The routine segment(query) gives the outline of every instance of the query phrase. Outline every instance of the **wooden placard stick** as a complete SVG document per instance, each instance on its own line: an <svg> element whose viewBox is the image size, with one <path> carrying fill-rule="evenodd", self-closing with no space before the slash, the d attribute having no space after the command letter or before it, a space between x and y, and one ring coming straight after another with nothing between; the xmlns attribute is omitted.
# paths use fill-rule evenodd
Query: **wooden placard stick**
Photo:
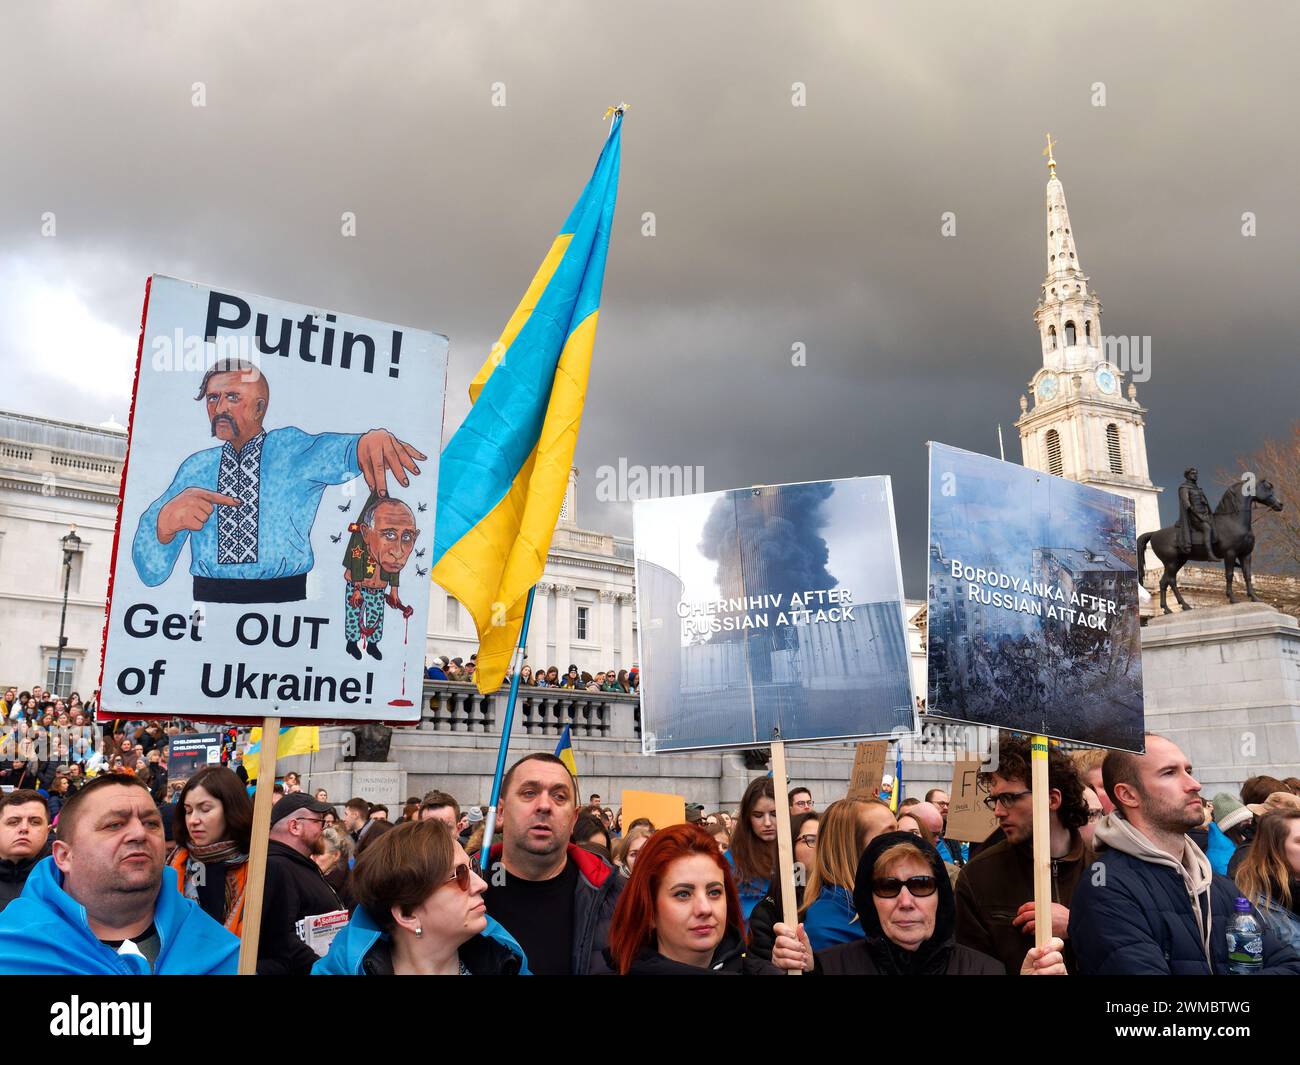
<svg viewBox="0 0 1300 1065"><path fill-rule="evenodd" d="M792 929L797 929L798 915L793 869L793 842L791 832L791 825L786 798L788 788L784 744L783 740L777 739L771 744L774 792L777 809L778 873L780 879L783 923ZM787 975L801 975L800 970L787 970Z"/></svg>
<svg viewBox="0 0 1300 1065"><path fill-rule="evenodd" d="M255 975L260 936L260 928L269 838L271 811L274 800L274 789L281 717L265 717L263 721L257 786L255 792L248 875L245 891L244 913L238 971L239 975Z"/></svg>
<svg viewBox="0 0 1300 1065"><path fill-rule="evenodd" d="M1031 744L1031 756L1035 922L1035 946L1041 948L1052 936L1051 855L1049 800L1049 746L1046 736L1033 736Z"/></svg>

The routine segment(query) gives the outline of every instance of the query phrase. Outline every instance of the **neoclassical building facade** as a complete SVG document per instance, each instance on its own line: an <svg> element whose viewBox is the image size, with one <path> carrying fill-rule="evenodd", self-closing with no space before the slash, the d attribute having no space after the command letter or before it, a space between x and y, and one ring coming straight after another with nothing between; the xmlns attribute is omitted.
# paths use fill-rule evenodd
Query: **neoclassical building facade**
<svg viewBox="0 0 1300 1065"><path fill-rule="evenodd" d="M28 689L34 684L55 688L55 668L60 667L62 692L78 691L87 702L99 681L102 632L121 471L126 451L126 430L112 424L98 427L0 410L0 685ZM68 586L64 649L61 664L58 647L65 578ZM75 529L79 542L65 573L63 538Z"/></svg>

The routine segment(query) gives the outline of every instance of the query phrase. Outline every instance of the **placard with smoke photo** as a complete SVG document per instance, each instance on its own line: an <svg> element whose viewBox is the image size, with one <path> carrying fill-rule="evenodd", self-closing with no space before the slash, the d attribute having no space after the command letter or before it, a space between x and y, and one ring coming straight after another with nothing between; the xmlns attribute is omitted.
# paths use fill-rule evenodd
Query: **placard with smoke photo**
<svg viewBox="0 0 1300 1065"><path fill-rule="evenodd" d="M887 476L759 487L637 502L633 512L639 615L643 746L648 751L760 746L778 739L789 742L881 736L915 727L891 486Z"/></svg>

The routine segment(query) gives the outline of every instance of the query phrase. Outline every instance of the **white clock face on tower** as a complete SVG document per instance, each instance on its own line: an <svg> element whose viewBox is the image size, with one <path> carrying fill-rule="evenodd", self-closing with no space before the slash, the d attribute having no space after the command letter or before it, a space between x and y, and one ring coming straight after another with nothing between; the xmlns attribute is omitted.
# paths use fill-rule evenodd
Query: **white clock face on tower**
<svg viewBox="0 0 1300 1065"><path fill-rule="evenodd" d="M1096 372L1096 382L1099 389L1106 394L1114 394L1117 390L1117 380L1114 373L1107 367L1103 366L1098 368Z"/></svg>
<svg viewBox="0 0 1300 1065"><path fill-rule="evenodd" d="M1036 391L1038 398L1041 402L1049 402L1056 398L1058 391L1058 380L1055 374L1046 374L1039 380Z"/></svg>

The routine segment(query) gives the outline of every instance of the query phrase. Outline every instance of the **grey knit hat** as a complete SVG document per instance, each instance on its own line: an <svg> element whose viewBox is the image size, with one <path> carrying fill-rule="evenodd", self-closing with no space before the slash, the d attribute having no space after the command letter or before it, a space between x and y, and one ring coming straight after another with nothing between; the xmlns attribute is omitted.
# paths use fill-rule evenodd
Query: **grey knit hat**
<svg viewBox="0 0 1300 1065"><path fill-rule="evenodd" d="M1253 815L1239 800L1228 793L1220 793L1212 797L1214 808L1214 820L1219 829L1225 833L1231 829L1249 821Z"/></svg>

